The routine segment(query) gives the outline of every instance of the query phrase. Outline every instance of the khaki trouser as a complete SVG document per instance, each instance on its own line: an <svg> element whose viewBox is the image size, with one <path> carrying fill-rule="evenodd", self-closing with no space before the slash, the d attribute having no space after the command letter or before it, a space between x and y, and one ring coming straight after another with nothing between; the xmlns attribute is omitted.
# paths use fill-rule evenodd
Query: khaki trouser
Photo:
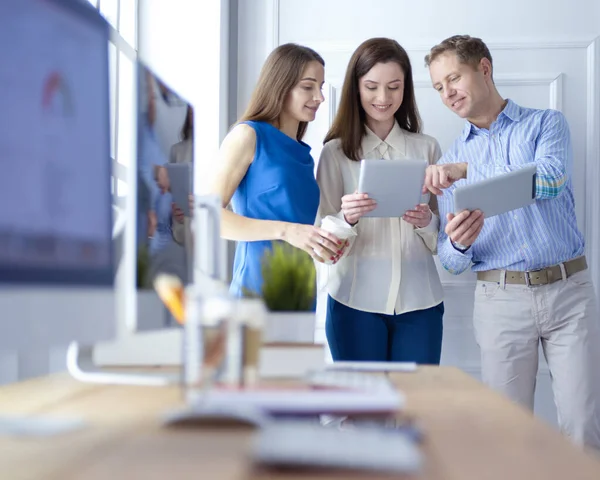
<svg viewBox="0 0 600 480"><path fill-rule="evenodd" d="M588 269L551 284L531 287L524 285L503 284L500 277L498 282L478 281L475 292L474 315L474 328L477 342L481 350L482 374L484 383L533 411L535 385L538 368L538 347L540 343L551 374L553 392L561 430L578 444L600 449L600 323L595 295Z"/></svg>

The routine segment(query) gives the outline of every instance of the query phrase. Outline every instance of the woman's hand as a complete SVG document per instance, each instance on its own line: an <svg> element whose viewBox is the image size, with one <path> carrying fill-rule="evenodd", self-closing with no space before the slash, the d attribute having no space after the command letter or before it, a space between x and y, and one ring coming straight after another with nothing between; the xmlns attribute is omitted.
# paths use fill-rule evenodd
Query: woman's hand
<svg viewBox="0 0 600 480"><path fill-rule="evenodd" d="M355 193L346 195L342 197L342 203L341 208L346 222L351 225L355 225L363 215L375 209L377 205L374 199L369 198L368 194L355 192Z"/></svg>
<svg viewBox="0 0 600 480"><path fill-rule="evenodd" d="M343 253L348 243L347 241L342 241L334 235L318 227L307 225L290 223L285 227L284 240L295 247L303 250L312 256L316 260L322 263L326 260L336 263Z"/></svg>
<svg viewBox="0 0 600 480"><path fill-rule="evenodd" d="M175 203L171 203L171 213L174 220L179 223L183 223L184 221L184 213L182 209Z"/></svg>
<svg viewBox="0 0 600 480"><path fill-rule="evenodd" d="M156 182L162 193L166 193L170 188L170 181L167 169L163 166L158 166L156 170Z"/></svg>
<svg viewBox="0 0 600 480"><path fill-rule="evenodd" d="M428 204L418 204L414 210L410 210L406 212L402 219L418 228L423 228L427 226L430 222L432 218L432 213Z"/></svg>
<svg viewBox="0 0 600 480"><path fill-rule="evenodd" d="M193 217L194 207L194 203L195 203L193 194L189 194L188 198L189 206L190 217Z"/></svg>

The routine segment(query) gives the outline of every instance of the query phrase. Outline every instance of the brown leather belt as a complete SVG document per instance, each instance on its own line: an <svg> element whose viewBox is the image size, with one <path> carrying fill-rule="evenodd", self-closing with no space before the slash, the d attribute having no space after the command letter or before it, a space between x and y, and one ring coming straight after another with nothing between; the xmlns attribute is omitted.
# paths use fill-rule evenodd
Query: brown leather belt
<svg viewBox="0 0 600 480"><path fill-rule="evenodd" d="M530 286L544 285L551 284L562 279L562 274L560 264L534 271L506 271L505 284L518 284ZM581 256L563 263L566 274L566 278L574 274L587 269L587 264L585 256ZM483 281L495 282L500 283L503 270L490 270L477 273L477 279Z"/></svg>

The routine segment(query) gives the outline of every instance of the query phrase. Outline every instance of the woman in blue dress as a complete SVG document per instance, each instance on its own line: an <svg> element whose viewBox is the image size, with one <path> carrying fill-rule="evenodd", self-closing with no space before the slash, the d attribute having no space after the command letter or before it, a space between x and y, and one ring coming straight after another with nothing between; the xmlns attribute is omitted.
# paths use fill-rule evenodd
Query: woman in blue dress
<svg viewBox="0 0 600 480"><path fill-rule="evenodd" d="M307 252L318 261L336 261L343 252L345 244L332 234L314 226L320 198L319 188L314 176L314 162L308 145L302 142L308 123L314 120L317 111L323 100L324 62L320 55L308 48L294 44L285 44L275 49L266 60L246 111L221 144L219 169L211 190L222 198L223 205L221 229L222 237L237 242L231 291L235 296L241 296L247 291L260 293L262 285L261 259L273 240L284 241ZM225 209L231 200L234 211Z"/></svg>

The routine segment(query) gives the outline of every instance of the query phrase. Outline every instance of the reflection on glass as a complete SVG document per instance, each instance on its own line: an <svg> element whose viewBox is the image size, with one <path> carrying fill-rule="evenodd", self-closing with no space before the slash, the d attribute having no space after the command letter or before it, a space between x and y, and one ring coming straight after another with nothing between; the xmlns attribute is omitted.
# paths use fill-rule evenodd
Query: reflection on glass
<svg viewBox="0 0 600 480"><path fill-rule="evenodd" d="M173 275L186 285L191 274L191 256L192 248L190 196L192 191L193 137L193 112L191 106L157 76L144 66L140 65L138 73L138 128L137 173L137 287L141 290L152 289L155 278L162 273Z"/></svg>
<svg viewBox="0 0 600 480"><path fill-rule="evenodd" d="M135 102L136 100L134 92L135 82L135 63L130 59L123 52L119 52L119 71L118 80L119 84L118 107L117 157L119 163L128 166L133 155L135 142L136 137L134 133L134 128L135 124L134 119Z"/></svg>
<svg viewBox="0 0 600 480"><path fill-rule="evenodd" d="M113 43L109 43L109 69L110 91L110 110L111 132L111 157L115 159L116 120L116 100L117 78L117 51L116 47Z"/></svg>

